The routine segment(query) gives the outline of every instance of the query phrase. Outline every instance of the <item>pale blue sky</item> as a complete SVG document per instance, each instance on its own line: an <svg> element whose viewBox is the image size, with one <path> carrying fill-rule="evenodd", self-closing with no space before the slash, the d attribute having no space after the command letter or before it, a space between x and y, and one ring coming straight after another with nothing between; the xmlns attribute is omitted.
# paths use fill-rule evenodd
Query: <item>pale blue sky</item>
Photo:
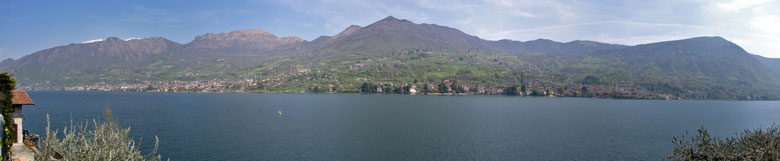
<svg viewBox="0 0 780 161"><path fill-rule="evenodd" d="M263 30L279 36L298 36L309 41L321 35L332 35L353 24L364 26L390 15L418 23L431 23L453 27L488 40L509 39L524 41L542 38L559 41L590 40L630 45L700 36L721 36L736 43L752 53L769 57L780 58L780 0L652 0L642 1L530 0L494 0L472 1L448 0L395 0L377 1L355 0L287 0L273 1L255 0L233 1L148 0L130 1L108 0L85 1L53 1L0 0L0 59L21 57L43 49L113 36L123 38L161 36L180 43L187 43L198 35L250 28Z"/></svg>

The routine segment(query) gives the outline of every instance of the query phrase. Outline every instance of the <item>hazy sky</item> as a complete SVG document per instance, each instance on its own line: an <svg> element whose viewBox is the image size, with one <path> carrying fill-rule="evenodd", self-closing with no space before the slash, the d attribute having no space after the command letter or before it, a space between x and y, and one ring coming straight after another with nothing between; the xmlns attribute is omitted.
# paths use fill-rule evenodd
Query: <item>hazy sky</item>
<svg viewBox="0 0 780 161"><path fill-rule="evenodd" d="M113 36L121 38L161 36L180 43L190 42L197 35L250 28L263 30L279 36L298 36L307 40L311 40L321 35L334 35L352 24L364 26L390 15L418 23L431 23L453 27L488 40L510 39L524 41L542 38L565 42L575 40L588 40L631 45L700 36L721 36L736 43L752 53L769 57L780 58L780 0L685 0L605 1L581 0L564 1L554 0L492 0L476 1L440 0L396 0L376 1L354 0L290 0L268 1L260 0L238 1L220 1L164 0L134 1L102 0L96 1L52 1L0 0L0 59L21 57L43 49Z"/></svg>

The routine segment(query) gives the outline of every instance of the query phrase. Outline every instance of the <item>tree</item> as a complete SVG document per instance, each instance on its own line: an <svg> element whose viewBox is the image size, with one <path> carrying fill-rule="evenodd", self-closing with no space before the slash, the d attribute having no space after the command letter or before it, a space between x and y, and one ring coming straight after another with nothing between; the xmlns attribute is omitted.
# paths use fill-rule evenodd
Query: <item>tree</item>
<svg viewBox="0 0 780 161"><path fill-rule="evenodd" d="M315 93L320 93L321 92L319 86L316 86L311 90Z"/></svg>
<svg viewBox="0 0 780 161"><path fill-rule="evenodd" d="M368 92L373 93L377 92L377 87L378 87L377 85L366 82L365 82L361 85L360 92Z"/></svg>
<svg viewBox="0 0 780 161"><path fill-rule="evenodd" d="M556 93L559 95L563 95L563 94L565 91L564 87L559 87L556 89Z"/></svg>
<svg viewBox="0 0 780 161"><path fill-rule="evenodd" d="M450 85L450 89L452 89L452 93L465 93L466 91L461 85L456 82L458 81L453 81Z"/></svg>
<svg viewBox="0 0 780 161"><path fill-rule="evenodd" d="M405 85L407 86L403 86L402 89L402 93L410 93L411 87L411 85Z"/></svg>
<svg viewBox="0 0 780 161"><path fill-rule="evenodd" d="M403 93L402 88L401 86L391 86L387 87L387 85L385 89L392 89L392 93ZM390 91L385 91L385 93L390 93Z"/></svg>
<svg viewBox="0 0 780 161"><path fill-rule="evenodd" d="M609 93L609 97L612 98L618 98L618 95L616 91L611 91L613 92Z"/></svg>
<svg viewBox="0 0 780 161"><path fill-rule="evenodd" d="M456 87L456 92L459 93L466 93L467 92L466 89L463 88L463 86L459 85L457 86Z"/></svg>
<svg viewBox="0 0 780 161"><path fill-rule="evenodd" d="M533 88L532 93L531 95L535 96L539 96L543 94L538 91L539 90L534 89Z"/></svg>
<svg viewBox="0 0 780 161"><path fill-rule="evenodd" d="M599 78L596 77L591 75L589 75L585 77L582 82L584 84L598 84L599 82Z"/></svg>
<svg viewBox="0 0 780 161"><path fill-rule="evenodd" d="M525 83L524 82L524 72L521 72L520 77L522 85L523 83L522 87L524 87ZM523 91L525 91L524 89Z"/></svg>
<svg viewBox="0 0 780 161"><path fill-rule="evenodd" d="M586 86L583 86L581 89L582 94L586 96L590 95L588 94L588 90Z"/></svg>
<svg viewBox="0 0 780 161"><path fill-rule="evenodd" d="M687 130L681 138L673 137L674 150L667 158L675 161L690 160L776 160L780 159L780 129L777 125L773 125L765 129L746 130L740 134L722 140L716 137L712 138L706 129L702 128L698 130L698 135L686 138L688 134Z"/></svg>
<svg viewBox="0 0 780 161"><path fill-rule="evenodd" d="M527 91L525 84L522 84L520 89L520 93L523 94L525 94L526 89Z"/></svg>
<svg viewBox="0 0 780 161"><path fill-rule="evenodd" d="M504 89L504 94L507 95L516 95L518 94L517 87L515 86L511 86Z"/></svg>
<svg viewBox="0 0 780 161"><path fill-rule="evenodd" d="M13 122L11 114L13 113L12 100L13 97L12 92L15 88L15 81L12 77L12 75L6 71L0 75L0 100L2 101L0 107L0 111L3 117L3 129L2 148L2 152L3 160L9 159L10 153L12 150L12 145L16 140L16 135L14 134L17 130L15 126L13 126Z"/></svg>
<svg viewBox="0 0 780 161"><path fill-rule="evenodd" d="M363 82L361 85L360 90L360 92L368 92L369 86L370 86L367 82Z"/></svg>
<svg viewBox="0 0 780 161"><path fill-rule="evenodd" d="M446 84L442 81L438 86L439 93L449 93L448 87L447 84Z"/></svg>

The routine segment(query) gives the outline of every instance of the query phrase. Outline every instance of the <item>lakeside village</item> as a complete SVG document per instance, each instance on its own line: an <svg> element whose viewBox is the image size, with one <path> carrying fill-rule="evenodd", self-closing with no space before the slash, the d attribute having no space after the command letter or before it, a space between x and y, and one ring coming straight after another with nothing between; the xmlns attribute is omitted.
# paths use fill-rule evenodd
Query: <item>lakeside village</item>
<svg viewBox="0 0 780 161"><path fill-rule="evenodd" d="M250 92L261 93L387 93L410 94L441 95L507 95L530 96L573 97L581 97L627 99L685 99L672 95L655 93L644 89L626 88L614 86L572 84L554 83L535 81L528 83L527 87L523 85L506 87L474 84L463 84L456 81L444 80L427 83L416 82L400 83L377 81L373 82L364 78L359 78L355 81L364 82L358 86L351 85L347 87L343 85L326 84L319 86L315 85L304 90L287 90L283 81L276 79L270 79L256 80L252 79L234 80L220 80L216 79L200 81L159 81L155 82L145 81L141 83L130 84L126 83L118 84L109 84L102 82L94 85L67 87L63 89L67 91L127 91L150 92L188 92L211 93L227 93L231 92L246 93Z"/></svg>

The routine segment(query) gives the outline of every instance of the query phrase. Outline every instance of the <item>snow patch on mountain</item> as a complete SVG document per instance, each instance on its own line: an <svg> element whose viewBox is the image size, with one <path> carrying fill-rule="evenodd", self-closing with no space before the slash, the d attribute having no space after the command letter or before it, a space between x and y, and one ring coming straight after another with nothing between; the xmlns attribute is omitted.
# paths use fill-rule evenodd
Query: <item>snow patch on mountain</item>
<svg viewBox="0 0 780 161"><path fill-rule="evenodd" d="M106 39L93 39L95 40L90 40L82 42L82 44L92 43L104 41Z"/></svg>

